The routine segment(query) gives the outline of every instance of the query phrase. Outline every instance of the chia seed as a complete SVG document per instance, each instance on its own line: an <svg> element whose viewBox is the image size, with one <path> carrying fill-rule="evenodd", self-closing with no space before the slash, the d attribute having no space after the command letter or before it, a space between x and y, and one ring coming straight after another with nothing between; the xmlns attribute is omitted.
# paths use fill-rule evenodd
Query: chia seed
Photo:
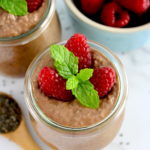
<svg viewBox="0 0 150 150"><path fill-rule="evenodd" d="M21 111L18 105L15 101L15 100L8 96L4 94L0 94L0 133L6 133L16 130L20 124L21 120Z"/></svg>

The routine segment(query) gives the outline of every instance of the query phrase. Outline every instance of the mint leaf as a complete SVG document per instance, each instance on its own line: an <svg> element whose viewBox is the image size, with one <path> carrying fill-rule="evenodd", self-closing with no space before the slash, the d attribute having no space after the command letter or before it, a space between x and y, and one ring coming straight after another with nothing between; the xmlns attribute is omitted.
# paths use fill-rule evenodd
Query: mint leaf
<svg viewBox="0 0 150 150"><path fill-rule="evenodd" d="M84 81L88 80L92 77L93 73L94 70L92 69L84 69L80 70L80 71L77 75L77 77L79 80Z"/></svg>
<svg viewBox="0 0 150 150"><path fill-rule="evenodd" d="M74 95L81 104L87 107L92 108L98 108L100 103L99 96L98 97L98 93L94 88L94 87L90 81L84 81L86 82L82 82L78 84L77 88L73 89L72 90L73 95Z"/></svg>
<svg viewBox="0 0 150 150"><path fill-rule="evenodd" d="M27 14L28 11L27 4L26 0L0 0L0 7L7 11L11 14L18 16L22 16Z"/></svg>
<svg viewBox="0 0 150 150"><path fill-rule="evenodd" d="M73 76L67 80L66 85L66 89L69 90L73 90L71 89L77 88L79 81L76 77L77 76Z"/></svg>
<svg viewBox="0 0 150 150"><path fill-rule="evenodd" d="M78 58L71 52L66 48L64 46L60 45L52 45L50 48L51 55L54 60L54 65L57 70L62 77L66 79L67 79L73 76L78 73Z"/></svg>

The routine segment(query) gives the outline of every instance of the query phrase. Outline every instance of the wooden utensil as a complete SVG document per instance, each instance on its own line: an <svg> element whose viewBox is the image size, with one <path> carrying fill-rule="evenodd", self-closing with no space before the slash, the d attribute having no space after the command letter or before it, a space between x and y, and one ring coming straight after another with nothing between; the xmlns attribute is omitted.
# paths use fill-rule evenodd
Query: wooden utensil
<svg viewBox="0 0 150 150"><path fill-rule="evenodd" d="M22 146L20 147L24 150L41 150L41 149L33 139L30 134L25 123L25 121L23 117L22 115L19 126L13 131L7 132L9 133L0 134L1 135L13 141L20 146ZM13 100L16 102L10 95L0 92L0 96L7 96L8 99Z"/></svg>

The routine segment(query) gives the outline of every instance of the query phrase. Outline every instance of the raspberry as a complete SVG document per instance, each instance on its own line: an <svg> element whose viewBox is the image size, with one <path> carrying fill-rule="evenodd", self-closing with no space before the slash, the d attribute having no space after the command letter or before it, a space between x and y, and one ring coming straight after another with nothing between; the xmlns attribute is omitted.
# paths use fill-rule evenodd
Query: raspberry
<svg viewBox="0 0 150 150"><path fill-rule="evenodd" d="M66 80L64 79L60 76L59 75L56 70L52 68L44 67L40 72L38 78L38 82L41 90L46 96L55 98L62 101L69 101L73 99L73 97L71 91L67 90L66 89Z"/></svg>
<svg viewBox="0 0 150 150"><path fill-rule="evenodd" d="M79 59L79 69L88 68L90 68L92 63L90 49L89 45L87 44L87 40L85 36L81 34L74 34L67 42L65 46L69 50L73 52L75 56L77 56Z"/></svg>
<svg viewBox="0 0 150 150"><path fill-rule="evenodd" d="M103 8L101 14L101 21L106 25L114 27L122 27L126 26L129 22L130 21L130 17L127 11L124 10L119 7L119 5L118 5L114 2L109 2L111 3L107 3Z"/></svg>
<svg viewBox="0 0 150 150"><path fill-rule="evenodd" d="M101 67L103 68L98 68L94 69L93 75L91 79L90 80L91 82L94 86L95 90L97 90L100 97L106 96L108 93L112 88L113 87L116 80L116 75L114 69L110 67Z"/></svg>
<svg viewBox="0 0 150 150"><path fill-rule="evenodd" d="M134 12L134 13L141 14L142 14L147 11L150 5L150 1L148 0L114 0L117 2L122 6Z"/></svg>
<svg viewBox="0 0 150 150"><path fill-rule="evenodd" d="M104 0L82 0L80 1L82 10L87 14L91 15L97 13L101 6Z"/></svg>
<svg viewBox="0 0 150 150"><path fill-rule="evenodd" d="M36 10L42 5L43 1L44 0L25 0L27 1L28 11L29 12L31 13L32 12Z"/></svg>

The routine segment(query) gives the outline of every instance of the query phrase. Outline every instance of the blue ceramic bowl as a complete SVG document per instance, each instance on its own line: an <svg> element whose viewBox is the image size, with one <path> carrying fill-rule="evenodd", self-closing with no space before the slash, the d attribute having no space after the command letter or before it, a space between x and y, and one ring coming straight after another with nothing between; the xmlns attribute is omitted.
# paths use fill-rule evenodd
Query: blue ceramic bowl
<svg viewBox="0 0 150 150"><path fill-rule="evenodd" d="M150 41L150 23L136 27L128 28L116 28L103 25L96 22L90 19L83 14L77 9L72 0L65 0L66 5L73 21L76 33L77 32L79 32L85 34L88 38L88 39L96 41L110 48L111 50L116 51L123 51L123 52L136 49L142 47L146 42Z"/></svg>

